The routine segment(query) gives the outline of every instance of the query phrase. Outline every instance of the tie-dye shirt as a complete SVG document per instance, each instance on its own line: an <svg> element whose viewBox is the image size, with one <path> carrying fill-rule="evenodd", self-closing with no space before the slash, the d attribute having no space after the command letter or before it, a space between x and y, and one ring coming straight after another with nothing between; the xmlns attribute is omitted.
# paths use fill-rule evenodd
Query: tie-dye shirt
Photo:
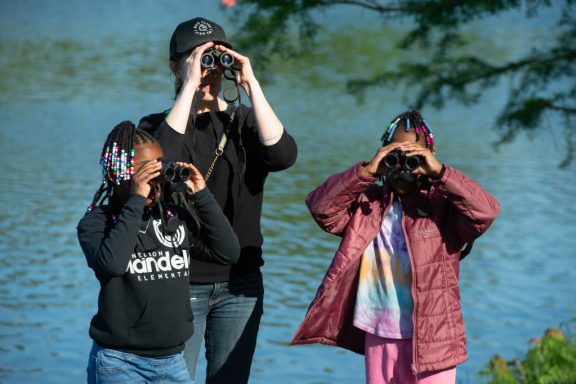
<svg viewBox="0 0 576 384"><path fill-rule="evenodd" d="M412 279L410 262L407 250L405 236L402 227L402 207L398 201L394 201L382 223L381 228L375 239L368 246L362 256L354 319L354 326L372 334L382 337L398 339L412 338L413 328L412 316L413 308L413 300L411 292L411 285Z"/></svg>

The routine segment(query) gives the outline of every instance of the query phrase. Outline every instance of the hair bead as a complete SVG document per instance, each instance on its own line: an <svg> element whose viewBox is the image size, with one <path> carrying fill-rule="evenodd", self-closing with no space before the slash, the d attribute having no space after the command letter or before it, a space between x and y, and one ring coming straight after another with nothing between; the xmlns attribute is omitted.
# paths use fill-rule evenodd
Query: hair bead
<svg viewBox="0 0 576 384"><path fill-rule="evenodd" d="M428 148L433 152L435 152L435 147L434 136L431 130L419 112L415 111L408 111L401 114L391 121L381 137L382 145L388 145L392 140L392 138L397 127L404 120L404 128L406 132L410 132L413 128L416 137L416 141L420 140L421 136L423 136L424 142L427 148Z"/></svg>
<svg viewBox="0 0 576 384"><path fill-rule="evenodd" d="M112 189L112 183L109 179L109 174L114 176L114 181L115 185L119 185L123 181L127 181L131 179L134 174L134 163L135 151L134 146L149 143L157 143L153 136L143 130L137 129L133 123L129 121L124 121L115 126L109 134L103 146L99 161L102 171L102 184L95 194L92 202L88 208L89 211L93 209L101 199L103 201L110 197Z"/></svg>

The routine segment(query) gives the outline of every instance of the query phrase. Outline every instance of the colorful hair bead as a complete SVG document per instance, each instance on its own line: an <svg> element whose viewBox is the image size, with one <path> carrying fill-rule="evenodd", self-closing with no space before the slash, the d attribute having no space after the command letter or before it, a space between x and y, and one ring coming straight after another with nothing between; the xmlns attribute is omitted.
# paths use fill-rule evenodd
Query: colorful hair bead
<svg viewBox="0 0 576 384"><path fill-rule="evenodd" d="M384 145L389 143L391 140L396 128L399 121L400 121L400 117L399 117L394 120L392 120L384 133L381 138L381 142L382 140Z"/></svg>
<svg viewBox="0 0 576 384"><path fill-rule="evenodd" d="M114 184L119 185L121 181L126 181L131 179L134 173L134 169L135 145L150 143L158 144L154 137L145 131L137 129L133 123L129 121L124 121L115 126L113 130L109 133L105 143L104 143L100 157L100 162L102 169L102 184L96 193L92 202L88 207L88 211L93 210L102 197L102 201L106 200L111 194L113 189L110 180L109 175L114 175Z"/></svg>
<svg viewBox="0 0 576 384"><path fill-rule="evenodd" d="M410 132L413 128L418 142L423 135L425 145L434 152L435 148L434 137L429 127L420 114L416 111L408 111L401 114L391 121L381 138L384 146L390 143L399 122L403 120L405 125L404 127L406 132Z"/></svg>

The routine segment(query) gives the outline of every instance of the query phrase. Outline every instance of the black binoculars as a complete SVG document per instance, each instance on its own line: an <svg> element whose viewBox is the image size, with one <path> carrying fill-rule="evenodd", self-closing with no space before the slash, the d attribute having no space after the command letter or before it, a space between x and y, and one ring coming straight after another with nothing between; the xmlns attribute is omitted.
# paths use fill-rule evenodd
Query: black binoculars
<svg viewBox="0 0 576 384"><path fill-rule="evenodd" d="M164 182L173 183L184 182L188 180L191 176L190 171L188 168L177 166L175 162L163 158L159 160L162 162L162 167L160 172L159 181Z"/></svg>
<svg viewBox="0 0 576 384"><path fill-rule="evenodd" d="M217 64L224 69L230 68L233 64L234 60L233 56L228 53L225 53L212 49L203 54L201 57L201 66L205 68L213 68Z"/></svg>
<svg viewBox="0 0 576 384"><path fill-rule="evenodd" d="M409 171L415 170L417 168L422 164L422 160L420 156L407 156L405 152L395 151L391 152L384 157L382 161L385 166L390 169L402 168Z"/></svg>

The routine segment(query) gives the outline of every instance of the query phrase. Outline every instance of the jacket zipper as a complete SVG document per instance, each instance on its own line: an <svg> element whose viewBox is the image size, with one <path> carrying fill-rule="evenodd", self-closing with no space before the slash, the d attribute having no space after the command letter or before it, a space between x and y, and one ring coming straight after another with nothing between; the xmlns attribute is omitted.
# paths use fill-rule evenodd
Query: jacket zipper
<svg viewBox="0 0 576 384"><path fill-rule="evenodd" d="M416 276L414 271L415 265L408 235L408 231L406 229L406 221L404 211L402 208L402 225L404 232L405 239L411 265L411 271L412 279L411 290L413 301L413 311L412 318L413 322L412 349L412 354L413 360L411 366L412 371L415 376L417 373L417 365L416 361L417 343L416 344L417 337L416 314L416 297L415 293L416 281ZM402 206L402 202L400 201L400 202Z"/></svg>

